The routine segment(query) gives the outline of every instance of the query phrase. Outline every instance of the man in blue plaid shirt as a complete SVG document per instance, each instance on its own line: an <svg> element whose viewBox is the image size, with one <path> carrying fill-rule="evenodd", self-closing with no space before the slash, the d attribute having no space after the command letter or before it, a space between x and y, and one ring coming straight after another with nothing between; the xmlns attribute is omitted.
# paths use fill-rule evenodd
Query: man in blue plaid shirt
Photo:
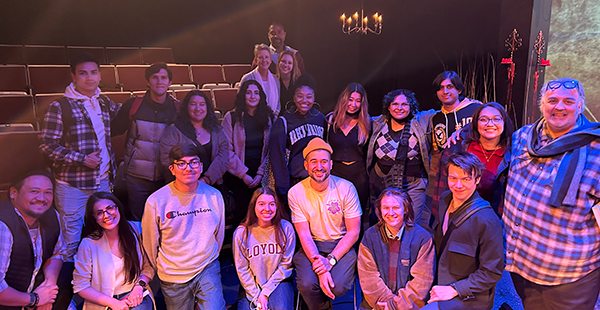
<svg viewBox="0 0 600 310"><path fill-rule="evenodd" d="M600 288L600 230L592 212L592 207L600 202L600 124L589 122L582 113L585 108L584 90L580 82L569 78L561 78L547 83L542 87L540 109L542 116L539 120L514 132L510 161L503 219L506 226L506 270L510 271L514 284L526 310L535 309L594 309Z"/></svg>
<svg viewBox="0 0 600 310"><path fill-rule="evenodd" d="M110 120L115 116L120 106L116 104L107 97L100 94L99 83L101 79L98 62L88 54L80 54L71 65L73 82L67 87L63 98L51 103L44 118L40 149L53 161L52 170L57 182L55 205L61 217L61 223L67 250L64 258L65 262L73 262L73 257L77 250L83 225L86 201L91 194L97 191L109 191L116 167L111 142Z"/></svg>

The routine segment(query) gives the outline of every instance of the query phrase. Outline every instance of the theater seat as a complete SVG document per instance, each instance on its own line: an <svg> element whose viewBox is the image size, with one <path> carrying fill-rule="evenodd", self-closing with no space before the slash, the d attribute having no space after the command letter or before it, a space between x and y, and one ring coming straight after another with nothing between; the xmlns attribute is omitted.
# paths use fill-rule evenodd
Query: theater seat
<svg viewBox="0 0 600 310"><path fill-rule="evenodd" d="M200 86L207 83L221 83L225 82L221 65L191 65L190 67L192 75L193 81L195 84Z"/></svg>
<svg viewBox="0 0 600 310"><path fill-rule="evenodd" d="M252 69L251 65L247 64L225 64L223 65L223 69L225 80L225 81L233 85L233 84L240 81L243 75L251 71Z"/></svg>
<svg viewBox="0 0 600 310"><path fill-rule="evenodd" d="M66 48L63 46L39 45L26 45L24 46L27 64L34 65L63 65L68 64L67 57Z"/></svg>
<svg viewBox="0 0 600 310"><path fill-rule="evenodd" d="M170 63L174 63L173 52L171 48L161 47L141 47L140 50L142 61L145 64L151 64L159 62Z"/></svg>
<svg viewBox="0 0 600 310"><path fill-rule="evenodd" d="M30 65L28 68L30 80L30 86L33 94L64 92L66 87L72 82L70 66L68 65Z"/></svg>
<svg viewBox="0 0 600 310"><path fill-rule="evenodd" d="M139 65L143 64L140 53L138 47L106 47L105 50L108 64L121 65Z"/></svg>
<svg viewBox="0 0 600 310"><path fill-rule="evenodd" d="M215 108L220 111L221 111L223 115L227 112L231 110L235 107L234 101L237 94L238 90L234 88L217 88L212 90L214 98Z"/></svg>
<svg viewBox="0 0 600 310"><path fill-rule="evenodd" d="M146 65L117 65L116 70L119 83L121 87L122 91L145 91L147 88L147 82L145 79L145 70L150 66Z"/></svg>
<svg viewBox="0 0 600 310"><path fill-rule="evenodd" d="M29 84L27 78L27 70L25 65L0 65L0 91L4 94L26 94L29 90L28 86Z"/></svg>
<svg viewBox="0 0 600 310"><path fill-rule="evenodd" d="M0 160L0 185L0 189L6 189L10 187L11 182L15 180L18 176L27 171L38 170L42 170L46 168L43 156L39 148L39 131L27 132L0 132L0 150L2 150L2 160Z"/></svg>
<svg viewBox="0 0 600 310"><path fill-rule="evenodd" d="M33 98L31 95L7 95L5 96L0 96L0 124L23 123L28 123L32 125L36 125Z"/></svg>

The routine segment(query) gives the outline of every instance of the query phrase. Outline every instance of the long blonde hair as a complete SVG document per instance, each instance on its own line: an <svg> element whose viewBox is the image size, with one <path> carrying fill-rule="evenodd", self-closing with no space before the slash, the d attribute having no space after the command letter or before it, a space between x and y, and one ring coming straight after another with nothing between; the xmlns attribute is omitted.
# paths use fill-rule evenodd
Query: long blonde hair
<svg viewBox="0 0 600 310"><path fill-rule="evenodd" d="M371 124L370 117L368 113L368 103L366 90L364 88L361 84L354 82L348 85L342 92L339 97L333 112L332 123L334 132L340 129L345 122L347 118L346 112L347 108L347 103L352 93L356 92L361 95L361 106L359 114L357 126L358 126L358 138L359 144L365 144L368 138L371 130Z"/></svg>
<svg viewBox="0 0 600 310"><path fill-rule="evenodd" d="M281 75L279 67L281 60L284 55L289 55L291 56L293 60L293 64L290 81L290 85L293 85L301 74L295 55L295 53L289 50L283 50L283 51L279 53L277 62L276 67L276 75L280 80L281 76Z"/></svg>

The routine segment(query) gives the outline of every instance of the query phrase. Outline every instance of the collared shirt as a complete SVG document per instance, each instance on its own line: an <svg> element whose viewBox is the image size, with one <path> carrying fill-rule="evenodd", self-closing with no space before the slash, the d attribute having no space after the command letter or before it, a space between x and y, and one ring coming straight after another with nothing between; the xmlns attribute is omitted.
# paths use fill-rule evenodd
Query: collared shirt
<svg viewBox="0 0 600 310"><path fill-rule="evenodd" d="M405 227L405 225L403 224L397 234L395 235L390 231L387 225L385 225L385 231L389 239L400 240L401 240Z"/></svg>
<svg viewBox="0 0 600 310"><path fill-rule="evenodd" d="M88 111L84 106L84 101L77 96L70 96L66 98L70 103L72 108L71 115L72 121L71 128L64 128L63 112L60 104L57 100L51 103L45 115L41 135L41 150L54 161L53 171L56 178L80 189L90 190L99 188L103 175L100 168L91 169L84 165L85 156L100 149L107 151L110 159L109 172L115 173L116 169L115 159L110 139L104 140L106 145L102 146L92 124ZM115 103L105 96L100 95L99 89L94 97L100 96L98 100L101 110L101 118L104 124L105 137L111 137L110 120L115 117L120 105ZM67 88L66 95L75 92L72 84Z"/></svg>
<svg viewBox="0 0 600 310"><path fill-rule="evenodd" d="M9 287L5 279L6 273L10 265L11 251L12 253L13 237L11 231L3 222L0 222L0 293ZM30 237L33 247L34 259L34 269L27 292L33 291L33 287L36 275L38 274L43 263L42 259L43 255L42 238L40 238L40 232L39 228L29 228ZM56 244L54 248L53 253L50 259L61 259L66 252L66 249L61 230ZM19 211L15 207L15 211L22 219L22 216ZM60 221L59 214L55 212L57 217Z"/></svg>
<svg viewBox="0 0 600 310"><path fill-rule="evenodd" d="M528 280L541 285L557 285L576 281L600 266L600 230L596 223L591 208L600 197L600 139L590 143L583 174L577 194L575 207L562 206L557 208L549 205L550 197L555 180L560 180L561 176L557 176L558 167L563 156L559 155L551 157L532 157L527 150L527 143L532 129L538 134L541 145L549 143L552 139L543 127L533 128L533 125L527 125L514 133L510 165L505 198L505 208L503 218L506 228L506 270L517 273Z"/></svg>

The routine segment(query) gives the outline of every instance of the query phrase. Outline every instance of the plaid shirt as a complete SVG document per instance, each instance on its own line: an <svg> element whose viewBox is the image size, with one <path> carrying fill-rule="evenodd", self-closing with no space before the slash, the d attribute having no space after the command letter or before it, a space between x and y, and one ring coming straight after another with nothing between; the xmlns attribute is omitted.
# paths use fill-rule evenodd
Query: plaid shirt
<svg viewBox="0 0 600 310"><path fill-rule="evenodd" d="M549 201L555 178L560 181L561 177L556 175L562 156L546 157L532 157L527 150L527 140L532 130L537 130L542 146L552 141L546 130L528 125L514 133L511 160L507 184L503 219L506 227L506 270L517 273L528 280L541 285L556 285L574 282L600 266L600 232L591 209L600 197L599 178L600 180L600 140L593 141L590 145L590 151L587 155L584 171L576 197L576 207L562 206L558 208L550 206Z"/></svg>
<svg viewBox="0 0 600 310"><path fill-rule="evenodd" d="M93 169L84 165L84 156L101 148L88 113L82 100L67 98L72 108L72 124L63 137L63 125L61 105L57 100L51 103L44 118L40 148L53 162L53 171L56 178L63 181L76 188L87 190L97 189L100 183L100 168ZM110 155L110 180L116 169L115 159L111 142L110 120L115 117L120 106L104 95L100 95L98 99L102 112L102 118L104 123L106 140L106 146Z"/></svg>

